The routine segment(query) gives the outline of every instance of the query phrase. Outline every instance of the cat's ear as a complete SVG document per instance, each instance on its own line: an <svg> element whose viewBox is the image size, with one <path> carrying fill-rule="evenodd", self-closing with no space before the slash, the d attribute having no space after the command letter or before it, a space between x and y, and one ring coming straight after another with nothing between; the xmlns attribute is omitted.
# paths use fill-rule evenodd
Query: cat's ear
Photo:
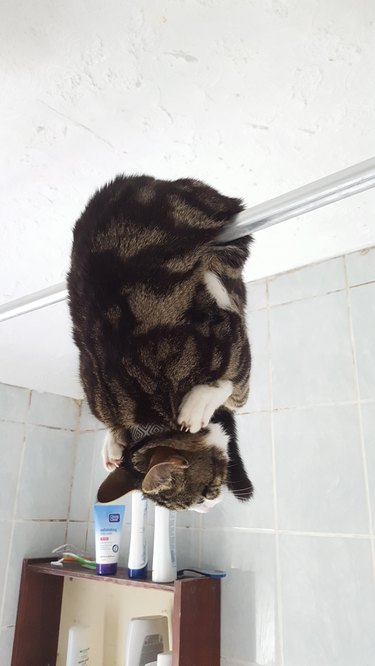
<svg viewBox="0 0 375 666"><path fill-rule="evenodd" d="M189 462L181 455L164 447L159 447L159 451L155 448L155 453L151 460L142 484L142 489L144 493L152 494L164 489L170 488L176 475L181 474L183 469L185 469L189 466Z"/></svg>
<svg viewBox="0 0 375 666"><path fill-rule="evenodd" d="M100 487L97 494L97 500L104 503L112 501L121 497L137 488L134 479L127 469L119 467L109 474Z"/></svg>

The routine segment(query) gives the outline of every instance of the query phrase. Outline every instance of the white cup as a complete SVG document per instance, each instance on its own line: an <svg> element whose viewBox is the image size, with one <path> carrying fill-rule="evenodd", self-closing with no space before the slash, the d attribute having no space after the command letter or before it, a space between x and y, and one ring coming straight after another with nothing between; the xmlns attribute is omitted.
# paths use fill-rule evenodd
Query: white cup
<svg viewBox="0 0 375 666"><path fill-rule="evenodd" d="M168 652L159 653L157 657L157 666L172 666L172 651L168 651Z"/></svg>

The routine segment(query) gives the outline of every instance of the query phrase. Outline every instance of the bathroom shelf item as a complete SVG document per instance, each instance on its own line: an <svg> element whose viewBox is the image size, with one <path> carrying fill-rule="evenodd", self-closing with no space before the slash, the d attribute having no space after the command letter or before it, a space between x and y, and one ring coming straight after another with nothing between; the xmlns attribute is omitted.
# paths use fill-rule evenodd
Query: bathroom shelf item
<svg viewBox="0 0 375 666"><path fill-rule="evenodd" d="M106 584L116 584L124 587L124 595L128 586L152 590L167 590L173 597L172 631L173 653L173 666L220 666L220 579L201 577L188 577L176 580L172 583L154 583L150 577L142 580L128 579L126 568L119 568L116 576L99 576L75 563L58 567L51 565L51 558L45 559L25 559L23 563L11 666L55 666L56 662L64 583L64 579L82 578Z"/></svg>

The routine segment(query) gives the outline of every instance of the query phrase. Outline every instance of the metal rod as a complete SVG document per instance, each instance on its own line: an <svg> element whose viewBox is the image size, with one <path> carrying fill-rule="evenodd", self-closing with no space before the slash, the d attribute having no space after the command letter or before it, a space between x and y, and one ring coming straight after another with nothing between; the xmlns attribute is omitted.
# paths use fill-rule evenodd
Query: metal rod
<svg viewBox="0 0 375 666"><path fill-rule="evenodd" d="M11 301L0 306L0 322L17 317L21 315L35 311L65 300L68 294L66 282L62 282L32 293Z"/></svg>
<svg viewBox="0 0 375 666"><path fill-rule="evenodd" d="M270 200L247 209L234 218L235 223L227 228L219 237L219 242L227 242L239 238L281 222L292 218L369 189L375 186L375 157L318 180Z"/></svg>
<svg viewBox="0 0 375 666"><path fill-rule="evenodd" d="M375 157L330 175L268 201L247 209L234 218L234 223L218 237L219 243L225 243L292 218L369 189L375 186ZM37 310L62 301L67 298L67 290L66 283L62 282L45 289L29 294L0 306L0 322Z"/></svg>

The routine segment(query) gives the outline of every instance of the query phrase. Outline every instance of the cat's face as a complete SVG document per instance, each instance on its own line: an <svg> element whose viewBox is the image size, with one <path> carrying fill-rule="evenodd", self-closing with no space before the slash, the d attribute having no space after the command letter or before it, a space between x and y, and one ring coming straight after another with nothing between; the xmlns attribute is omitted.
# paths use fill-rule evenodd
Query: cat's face
<svg viewBox="0 0 375 666"><path fill-rule="evenodd" d="M143 481L142 486L143 493L158 504L172 510L194 509L203 511L214 505L220 499L221 489L226 480L227 472L227 457L222 450L214 446L205 446L200 450L190 451L158 447L152 454L148 464L149 469Z"/></svg>
<svg viewBox="0 0 375 666"><path fill-rule="evenodd" d="M179 446L179 437L173 443L173 438L162 444L139 450L132 456L131 460L125 458L120 467L111 473L103 483L98 492L98 500L102 502L112 501L135 489L141 489L144 495L159 505L177 511L189 509L205 512L219 501L222 487L226 483L227 475L228 457L221 447L210 444L204 435L196 435L192 446L188 448Z"/></svg>

